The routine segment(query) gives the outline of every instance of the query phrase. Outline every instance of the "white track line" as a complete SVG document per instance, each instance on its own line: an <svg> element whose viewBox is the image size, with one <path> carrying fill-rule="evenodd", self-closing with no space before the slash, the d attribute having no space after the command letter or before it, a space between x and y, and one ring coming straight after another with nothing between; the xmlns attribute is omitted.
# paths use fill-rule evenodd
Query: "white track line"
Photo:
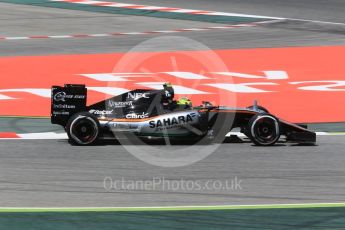
<svg viewBox="0 0 345 230"><path fill-rule="evenodd" d="M152 6L142 5L118 3L102 1L80 0L79 1L71 0L51 0L49 1L62 2L66 2L76 4L92 5L97 6L117 7L129 9L149 10L154 11L171 12L185 14L203 15L216 16L242 17L264 19L281 20L285 20L300 21L307 22L320 23L336 25L341 25L345 26L345 23L314 20L303 19L295 18L286 18L280 17L266 16L251 14L242 14L238 13L220 12L203 10L185 9L178 8L172 7Z"/></svg>
<svg viewBox="0 0 345 230"><path fill-rule="evenodd" d="M229 17L245 17L249 18L268 19L281 19L283 18L265 16L248 14L231 13L225 12L220 12L203 10L187 9L178 8L172 7L150 6L146 5L141 5L122 3L118 3L102 1L81 0L77 1L73 0L51 0L49 1L59 2L63 2L75 4L81 4L97 6L106 7L116 7L128 9L139 10L146 10L164 12L176 13L196 15L222 16Z"/></svg>
<svg viewBox="0 0 345 230"><path fill-rule="evenodd" d="M69 211L67 212L94 211L137 211L168 210L202 210L221 210L234 209L232 210L241 209L257 209L280 208L307 208L330 207L328 208L337 207L345 207L345 203L338 202L340 203L307 203L273 204L266 204L232 205L200 205L178 206L140 206L118 207L0 207L0 212L28 212L33 211L52 212L56 211L63 212Z"/></svg>
<svg viewBox="0 0 345 230"><path fill-rule="evenodd" d="M159 34L173 33L194 32L204 31L217 30L223 30L240 28L245 27L254 27L259 25L256 23L249 23L247 24L241 24L225 26L217 26L198 28L188 28L168 30L160 30L140 32L117 32L97 34L82 34L60 35L46 35L34 36L12 37L8 36L2 37L0 37L0 42L8 40L8 41L13 40L28 40L33 39L37 40L48 39L55 39L78 38L88 38L107 37L122 36L126 35L131 36L148 35Z"/></svg>
<svg viewBox="0 0 345 230"><path fill-rule="evenodd" d="M217 16L241 17L254 18L262 19L283 20L287 20L307 22L320 23L336 25L341 25L345 26L345 23L314 20L303 19L297 18L288 18L268 16L249 14L232 13L226 12L219 12L203 10L184 9L172 7L151 6L131 4L118 3L102 1L81 0L77 1L73 0L51 0L49 1L62 2L66 2L76 4L92 5L96 6L119 7L129 9L149 10L153 11L172 12L186 14L202 15Z"/></svg>
<svg viewBox="0 0 345 230"><path fill-rule="evenodd" d="M285 20L298 21L305 22L320 23L327 24L336 25L340 25L345 26L345 23L333 22L326 21L312 20L303 19L289 18L285 18Z"/></svg>
<svg viewBox="0 0 345 230"><path fill-rule="evenodd" d="M45 132L44 132L42 133L31 133L21 134L17 134L16 133L17 137L11 138L5 138L7 137L0 138L0 140L16 140L20 139L25 140L49 140L66 139L68 138L66 133ZM316 135L319 136L334 136L345 135L345 133L334 133L320 132L316 132ZM247 137L242 133L238 132L230 132L225 136L235 135L239 137L243 138Z"/></svg>

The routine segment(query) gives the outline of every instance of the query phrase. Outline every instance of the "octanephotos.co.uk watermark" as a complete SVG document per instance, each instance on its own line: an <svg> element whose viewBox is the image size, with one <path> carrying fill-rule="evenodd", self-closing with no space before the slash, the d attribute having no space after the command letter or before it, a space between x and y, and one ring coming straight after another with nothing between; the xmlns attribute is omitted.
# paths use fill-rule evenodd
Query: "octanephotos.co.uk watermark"
<svg viewBox="0 0 345 230"><path fill-rule="evenodd" d="M139 191L235 191L242 190L242 180L237 177L222 180L218 179L191 180L182 178L178 179L168 179L164 177L155 177L151 179L143 180L137 180L127 179L124 177L117 179L110 177L105 177L103 181L103 186L106 191L118 191L122 190Z"/></svg>

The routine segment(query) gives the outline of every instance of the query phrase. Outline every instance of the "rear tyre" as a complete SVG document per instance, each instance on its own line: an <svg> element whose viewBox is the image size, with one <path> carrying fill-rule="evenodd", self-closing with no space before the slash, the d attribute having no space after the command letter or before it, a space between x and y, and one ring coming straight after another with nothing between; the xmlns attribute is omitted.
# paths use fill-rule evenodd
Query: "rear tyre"
<svg viewBox="0 0 345 230"><path fill-rule="evenodd" d="M257 114L251 118L247 126L246 133L251 140L255 145L262 146L269 146L273 145L279 140L280 136L280 124L278 119L273 116L269 114Z"/></svg>
<svg viewBox="0 0 345 230"><path fill-rule="evenodd" d="M69 120L66 126L66 131L68 135L70 143L73 145L91 145L96 143L99 137L100 127L100 126L99 122L95 116L87 112L81 112L72 116Z"/></svg>

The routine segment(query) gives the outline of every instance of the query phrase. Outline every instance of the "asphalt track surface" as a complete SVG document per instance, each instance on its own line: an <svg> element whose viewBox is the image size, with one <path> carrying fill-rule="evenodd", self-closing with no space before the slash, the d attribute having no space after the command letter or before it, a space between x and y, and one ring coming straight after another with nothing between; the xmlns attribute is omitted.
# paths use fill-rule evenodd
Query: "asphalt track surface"
<svg viewBox="0 0 345 230"><path fill-rule="evenodd" d="M45 206L147 206L192 205L290 203L345 202L344 191L345 184L344 159L345 136L319 137L318 146L282 146L267 148L257 148L247 144L223 144L209 157L190 166L174 168L165 168L150 165L135 158L118 145L110 145L90 147L72 147L65 141L52 140L0 141L0 206L26 206L30 207ZM212 23L133 16L118 15L0 3L0 36L22 36L120 32L128 32L203 27L216 25ZM182 35L196 40L213 49L302 46L345 45L343 25L319 22L297 21L291 20L250 28L239 28L234 30L205 32L187 32ZM158 3L154 1L127 1L135 3L193 8L241 13L344 23L345 19L343 12L345 5L344 1L274 1L270 0L238 1L171 1L163 0ZM154 34L145 36L130 36L114 38L89 38L50 40L32 40L0 41L0 56L44 55L86 53L125 52L148 38L159 36ZM134 190L106 191L103 186L103 181L106 176L116 179L139 180L151 180L156 177L171 180L218 180L225 181L236 177L242 181L240 189L232 191L205 190L201 191ZM160 50L159 46L149 48L153 50Z"/></svg>
<svg viewBox="0 0 345 230"><path fill-rule="evenodd" d="M221 144L215 152L205 159L192 165L168 168L149 165L130 154L120 145L110 145L87 147L72 147L64 140L28 140L24 141L12 140L0 141L0 152L1 197L0 206L49 207L78 207L83 206L88 207L154 206L198 205L251 204L320 203L345 202L344 188L345 172L343 163L345 159L344 153L340 150L345 148L345 139L343 135L336 137L319 137L318 146L297 146L255 147L248 143L240 144ZM225 185L226 181L237 180L237 184L224 189L212 189L193 187L167 187L169 185L153 187L125 187L131 185L132 181L153 181L153 178L169 181L200 181L202 187L208 181L218 180ZM115 187L104 187L104 181L105 177L111 177L115 181L127 181L123 188L120 182ZM177 146L183 151L184 146ZM165 148L178 148L169 146Z"/></svg>
<svg viewBox="0 0 345 230"><path fill-rule="evenodd" d="M33 36L46 35L87 34L119 32L135 32L189 28L198 28L208 26L223 25L221 24L138 16L133 16L99 13L22 5L0 3L0 26L1 36ZM338 45L345 45L345 25L331 24L316 22L294 21L286 21L250 28L239 28L230 30L186 32L182 34L168 34L175 36L183 36L198 41L212 49L243 48L274 47L303 46ZM132 36L108 37L46 40L42 39L30 40L12 40L0 42L1 56L44 55L60 54L126 52L143 41L160 35L151 35ZM285 18L289 16L282 6L274 11L262 11L263 15L270 15L271 12L282 13ZM232 9L231 1L224 1L218 4L222 4L223 9ZM149 51L162 51L158 44L151 47L144 48ZM247 8L254 13L255 4ZM191 6L180 3L178 7L186 7ZM306 9L307 15L315 15ZM341 21L343 16L336 17ZM320 4L320 12L324 6ZM290 17L295 17L294 13Z"/></svg>

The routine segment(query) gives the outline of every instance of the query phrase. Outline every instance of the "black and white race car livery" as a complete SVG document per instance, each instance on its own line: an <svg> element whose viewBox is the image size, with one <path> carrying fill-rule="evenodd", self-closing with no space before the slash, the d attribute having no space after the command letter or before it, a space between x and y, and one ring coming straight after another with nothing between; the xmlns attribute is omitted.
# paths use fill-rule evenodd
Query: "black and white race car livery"
<svg viewBox="0 0 345 230"><path fill-rule="evenodd" d="M269 113L265 108L256 105L246 108L233 108L221 106L215 106L208 102L204 102L199 106L193 107L190 101L175 101L173 87L167 84L160 90L137 89L114 97L109 98L94 104L87 106L87 88L83 85L67 85L63 87L57 86L52 86L51 111L51 123L63 126L68 134L70 143L77 145L88 145L95 144L98 140L106 138L118 138L148 140L168 138L178 142L202 142L206 141L221 142L226 139L226 134L235 128L239 128L254 144L264 146L273 145L283 136L287 142L304 143L315 143L317 134L308 130L304 126L291 123L280 119Z"/></svg>

